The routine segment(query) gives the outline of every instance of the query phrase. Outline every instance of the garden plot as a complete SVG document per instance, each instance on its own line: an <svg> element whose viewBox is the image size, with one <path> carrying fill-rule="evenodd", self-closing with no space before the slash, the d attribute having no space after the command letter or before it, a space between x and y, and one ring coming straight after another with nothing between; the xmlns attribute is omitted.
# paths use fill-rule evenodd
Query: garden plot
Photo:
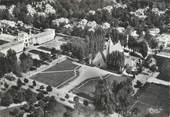
<svg viewBox="0 0 170 117"><path fill-rule="evenodd" d="M40 73L30 78L36 80L43 83L51 86L56 87L60 84L72 77L74 76L74 72L73 71L69 72L71 71L67 72L54 72L46 73L48 72L42 73Z"/></svg>
<svg viewBox="0 0 170 117"><path fill-rule="evenodd" d="M44 71L59 71L70 70L74 70L77 66L78 65L73 64L71 60L65 59L67 60L63 61L62 62L57 64L50 68Z"/></svg>
<svg viewBox="0 0 170 117"><path fill-rule="evenodd" d="M75 77L76 77L75 71L74 70L77 66L78 65L74 65L70 60L67 59L62 62L57 64L56 64L48 69L31 77L31 79L37 80L38 81L51 86L56 87L59 85L63 84L61 83L69 82L69 79L71 79Z"/></svg>
<svg viewBox="0 0 170 117"><path fill-rule="evenodd" d="M95 90L95 85L96 87L98 80L101 78L99 77L94 77L96 78L92 78L85 81L71 91L76 94L85 98L92 99L93 99ZM108 82L109 83L113 83L111 82L115 81L119 83L126 80L128 78L121 76L122 77L111 75L107 75L102 77L105 79L106 78Z"/></svg>

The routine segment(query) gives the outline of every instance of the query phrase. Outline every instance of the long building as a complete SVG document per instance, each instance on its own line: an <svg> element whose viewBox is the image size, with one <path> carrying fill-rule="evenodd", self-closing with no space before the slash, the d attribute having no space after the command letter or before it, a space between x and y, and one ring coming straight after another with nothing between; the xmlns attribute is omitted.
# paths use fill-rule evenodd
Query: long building
<svg viewBox="0 0 170 117"><path fill-rule="evenodd" d="M7 40L10 42L0 45L0 52L4 53L5 55L9 49L12 49L16 51L17 53L23 51L24 48L27 48L31 46L43 44L43 43L53 40L55 37L55 30L53 29L45 29L44 32L42 32L37 34L31 35L33 34L28 34L24 32L18 34L18 36L14 39L10 39L14 41L10 41L9 40L8 38ZM6 39L2 39L5 40L6 40Z"/></svg>
<svg viewBox="0 0 170 117"><path fill-rule="evenodd" d="M23 41L16 41L8 43L7 43L0 46L0 52L6 54L8 53L6 52L10 49L17 51L15 52L17 53L23 51L24 45Z"/></svg>

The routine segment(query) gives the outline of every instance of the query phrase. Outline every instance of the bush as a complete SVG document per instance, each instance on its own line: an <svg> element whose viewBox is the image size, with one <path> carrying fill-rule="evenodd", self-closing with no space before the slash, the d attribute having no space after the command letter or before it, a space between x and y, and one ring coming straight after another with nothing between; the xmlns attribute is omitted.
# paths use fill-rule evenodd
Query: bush
<svg viewBox="0 0 170 117"><path fill-rule="evenodd" d="M13 99L11 95L9 94L11 93L5 93L1 99L1 105L4 106L8 106L13 103Z"/></svg>
<svg viewBox="0 0 170 117"><path fill-rule="evenodd" d="M89 104L87 100L84 100L83 103L85 106L89 106L87 105Z"/></svg>
<svg viewBox="0 0 170 117"><path fill-rule="evenodd" d="M24 81L24 83L28 83L29 81L29 80L25 78Z"/></svg>
<svg viewBox="0 0 170 117"><path fill-rule="evenodd" d="M69 99L69 95L67 93L65 96L66 99Z"/></svg>
<svg viewBox="0 0 170 117"><path fill-rule="evenodd" d="M36 100L40 100L44 98L44 94L40 92L41 93L38 93L36 98L38 99Z"/></svg>
<svg viewBox="0 0 170 117"><path fill-rule="evenodd" d="M41 84L40 89L43 90L44 88L43 84L42 86Z"/></svg>
<svg viewBox="0 0 170 117"><path fill-rule="evenodd" d="M48 85L46 88L46 91L51 92L52 91L52 87Z"/></svg>
<svg viewBox="0 0 170 117"><path fill-rule="evenodd" d="M35 79L32 83L34 87L36 86L36 82Z"/></svg>
<svg viewBox="0 0 170 117"><path fill-rule="evenodd" d="M5 81L4 86L6 88L10 87L9 86Z"/></svg>

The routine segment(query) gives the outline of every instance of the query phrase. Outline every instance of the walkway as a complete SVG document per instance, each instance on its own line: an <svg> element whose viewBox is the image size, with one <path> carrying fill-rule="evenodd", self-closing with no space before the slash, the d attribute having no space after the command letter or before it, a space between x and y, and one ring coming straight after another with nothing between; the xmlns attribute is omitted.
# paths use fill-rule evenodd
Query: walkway
<svg viewBox="0 0 170 117"><path fill-rule="evenodd" d="M147 82L149 83L153 83L167 86L170 86L170 82L169 82L162 80L152 77L148 79Z"/></svg>
<svg viewBox="0 0 170 117"><path fill-rule="evenodd" d="M1 111L12 108L17 107L23 106L24 105L28 103L24 101L24 102L17 104L12 104L7 107L5 106L0 106L0 111Z"/></svg>

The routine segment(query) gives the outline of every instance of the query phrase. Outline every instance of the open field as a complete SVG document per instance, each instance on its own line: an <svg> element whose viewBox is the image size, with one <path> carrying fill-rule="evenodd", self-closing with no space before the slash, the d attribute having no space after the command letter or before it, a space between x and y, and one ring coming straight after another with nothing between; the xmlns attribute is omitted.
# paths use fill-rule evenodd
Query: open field
<svg viewBox="0 0 170 117"><path fill-rule="evenodd" d="M96 78L93 78L89 80L87 80L82 83L77 87L72 90L72 92L76 93L78 95L86 98L93 99L95 90L95 86L97 85L97 81L101 78L98 77L94 77ZM108 83L112 83L114 81L121 82L126 80L128 78L124 77L120 77L111 75L107 75L104 77L102 78L107 78Z"/></svg>
<svg viewBox="0 0 170 117"><path fill-rule="evenodd" d="M163 80L170 81L170 59L168 58L157 56L155 56L155 57L157 61L158 67L160 72L160 76L159 74L158 78Z"/></svg>
<svg viewBox="0 0 170 117"><path fill-rule="evenodd" d="M137 100L140 102L136 103L134 107L133 108L137 107L138 108L140 113L144 114L148 113L149 108L153 108L155 109L159 108L163 109L160 114L160 116L159 115L155 115L155 117L168 117L167 115L170 114L170 96L169 87L160 85L152 84L147 84L147 85L144 90L140 90L139 92L139 96Z"/></svg>
<svg viewBox="0 0 170 117"><path fill-rule="evenodd" d="M71 62L72 61L67 59L63 61L62 62L57 64L50 68L44 71L59 71L68 70L72 70L76 67L78 66L74 64Z"/></svg>
<svg viewBox="0 0 170 117"><path fill-rule="evenodd" d="M60 72L46 73L40 73L30 78L38 81L39 81L43 83L51 86L56 87L60 84L67 80L73 76L74 76L74 72L72 71L68 71L70 72Z"/></svg>

